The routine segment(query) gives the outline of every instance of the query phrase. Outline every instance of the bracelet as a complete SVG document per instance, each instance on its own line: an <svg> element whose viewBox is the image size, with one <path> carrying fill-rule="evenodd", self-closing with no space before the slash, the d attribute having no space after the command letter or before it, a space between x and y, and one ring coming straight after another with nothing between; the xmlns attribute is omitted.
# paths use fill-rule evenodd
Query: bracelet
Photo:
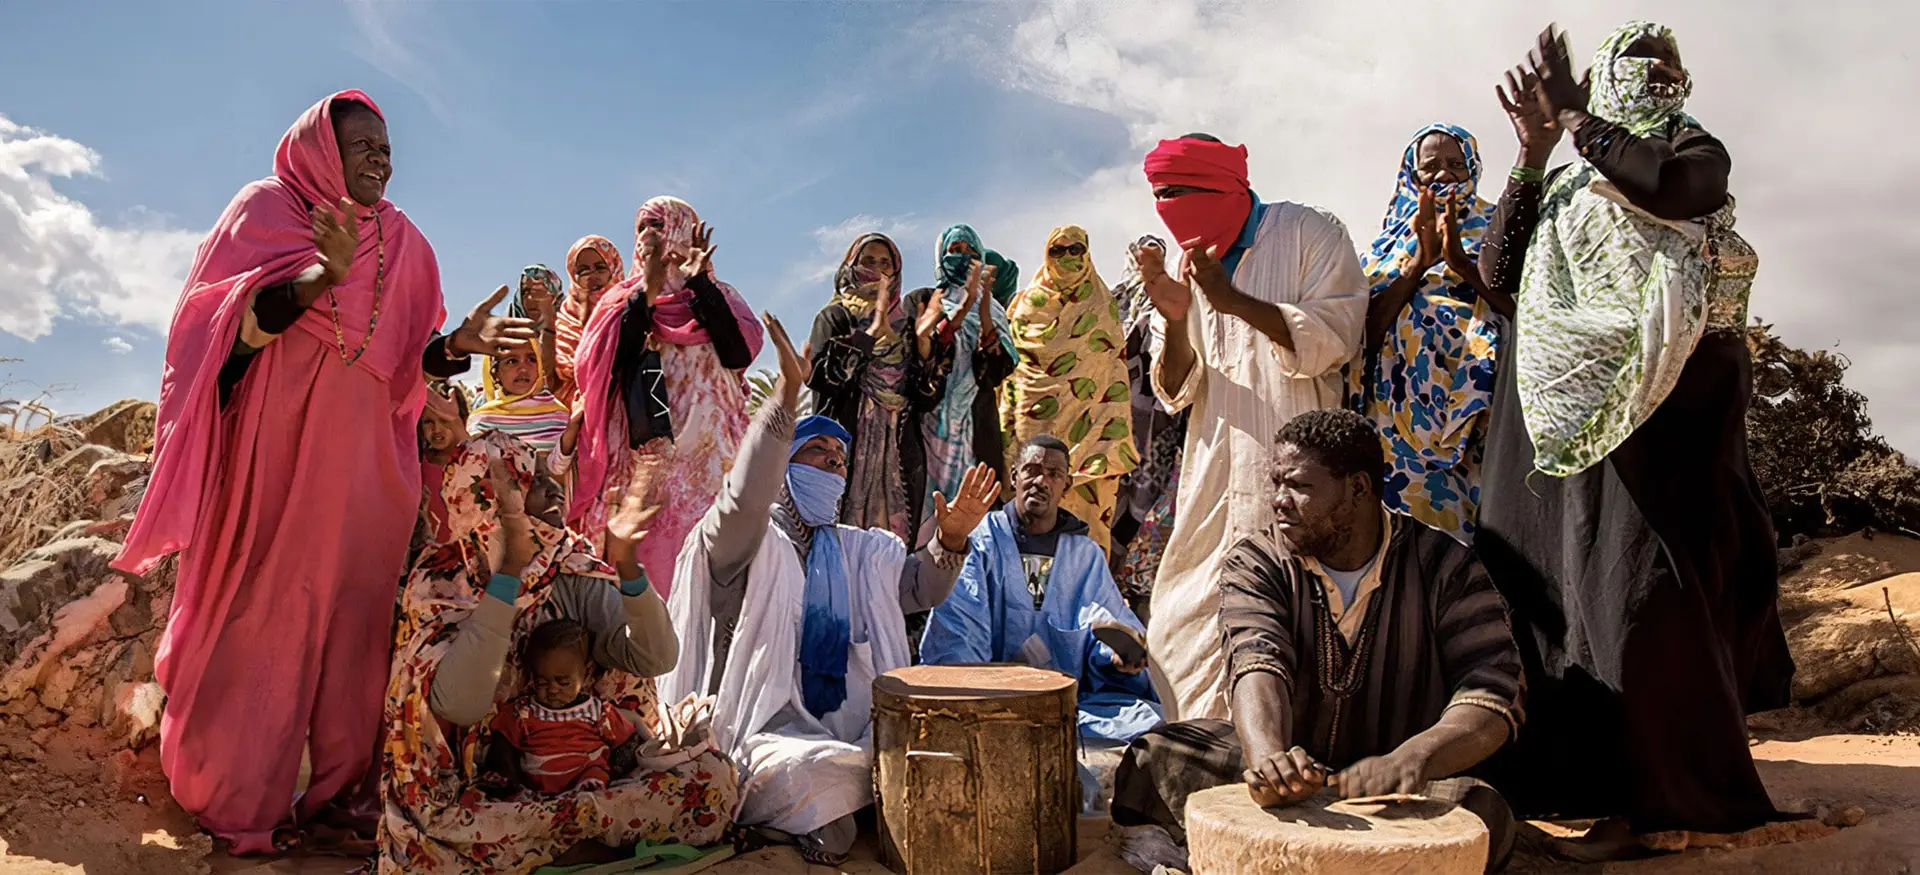
<svg viewBox="0 0 1920 875"><path fill-rule="evenodd" d="M1544 169L1522 166L1514 166L1510 172L1510 179L1516 182L1525 183L1538 183L1545 181L1546 173Z"/></svg>
<svg viewBox="0 0 1920 875"><path fill-rule="evenodd" d="M638 577L630 581L621 581L618 587L622 595L631 597L643 595L650 587L650 582L643 566Z"/></svg>

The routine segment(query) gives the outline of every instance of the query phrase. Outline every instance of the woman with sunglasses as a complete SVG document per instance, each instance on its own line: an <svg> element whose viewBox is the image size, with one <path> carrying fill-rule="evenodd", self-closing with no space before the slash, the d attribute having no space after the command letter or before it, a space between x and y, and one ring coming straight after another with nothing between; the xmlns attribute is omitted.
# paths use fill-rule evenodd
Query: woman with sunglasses
<svg viewBox="0 0 1920 875"><path fill-rule="evenodd" d="M1090 537L1107 552L1120 478L1139 465L1132 439L1131 397L1118 304L1094 268L1088 250L1088 232L1076 225L1055 228L1049 235L1045 260L1030 286L1013 297L1008 318L1017 356L1001 410L1008 446L1021 447L1037 435L1049 434L1068 443L1072 482L1059 507L1088 525Z"/></svg>

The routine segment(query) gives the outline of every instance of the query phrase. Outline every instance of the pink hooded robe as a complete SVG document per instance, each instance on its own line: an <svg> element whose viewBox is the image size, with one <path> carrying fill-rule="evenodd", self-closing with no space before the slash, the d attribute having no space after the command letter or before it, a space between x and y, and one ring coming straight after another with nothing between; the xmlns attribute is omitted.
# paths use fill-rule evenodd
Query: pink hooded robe
<svg viewBox="0 0 1920 875"><path fill-rule="evenodd" d="M115 568L143 575L168 554L180 553L175 597L154 667L168 698L161 727L161 760L177 802L240 852L271 850L272 831L291 814L304 743L310 749L312 776L298 813L307 817L363 776L374 753L389 661L395 598L421 490L416 425L425 398L420 361L445 316L435 255L425 238L391 202L358 209L360 241L348 278L257 354L223 409L216 381L258 290L291 280L318 261L308 213L310 203L336 206L347 193L329 105L342 98L379 110L363 92L347 90L316 103L295 122L277 148L273 175L242 188L199 249L170 327L150 484ZM353 365L342 361L360 348L372 325L372 339ZM376 306L376 275L385 264Z"/></svg>
<svg viewBox="0 0 1920 875"><path fill-rule="evenodd" d="M693 293L674 270L668 270L666 286L653 302L652 340L660 349L674 436L660 506L636 552L655 590L667 596L681 544L721 491L746 429L747 387L740 373L724 368L691 307ZM574 492L569 509L569 524L598 546L604 543L606 521L625 493L632 469L624 404L615 397L614 359L619 348L622 319L635 296L644 294L644 270L637 229L641 220L660 220L664 251L687 257L699 218L691 206L673 197L657 197L643 204L637 214L634 274L604 294L583 331L576 359L579 393L574 406L584 412L574 468ZM715 279L752 355L757 355L764 339L761 325L736 289Z"/></svg>

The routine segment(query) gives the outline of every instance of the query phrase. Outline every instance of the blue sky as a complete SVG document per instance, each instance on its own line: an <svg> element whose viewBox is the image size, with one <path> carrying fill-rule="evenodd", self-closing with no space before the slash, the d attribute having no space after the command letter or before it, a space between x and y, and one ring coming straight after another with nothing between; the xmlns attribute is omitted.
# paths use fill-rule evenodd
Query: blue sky
<svg viewBox="0 0 1920 875"><path fill-rule="evenodd" d="M1865 0L1759 5L1730 0L1592 2L1493 0L1443 6L1384 0L1033 0L1029 2L542 0L271 1L16 0L0 4L0 358L0 398L58 384L55 406L70 413L157 392L165 325L194 246L238 187L269 172L276 141L305 106L341 87L365 88L387 111L397 167L389 193L435 244L450 310L459 314L530 261L557 265L577 236L600 232L630 250L633 210L653 194L681 195L716 226L720 275L801 334L828 293L825 273L860 231L898 231L912 284L930 279L932 240L951 221L969 221L1030 275L1049 227L1071 221L1088 227L1101 273L1117 278L1125 239L1158 228L1137 162L1155 138L1200 128L1248 144L1260 194L1324 205L1343 218L1359 246L1373 237L1408 133L1434 119L1463 123L1480 136L1491 195L1513 154L1512 136L1490 89L1549 19L1565 24L1580 56L1624 18L1654 17L1674 26L1698 85L1688 109L1731 146L1742 231L1762 254L1753 308L1797 344L1844 351L1882 429L1909 453L1920 452L1920 401L1908 375L1920 366L1908 266L1920 259L1909 206L1920 196L1920 172L1895 144L1920 138L1920 122L1889 108L1920 100L1920 64L1880 32L1920 26L1920 9ZM1406 38L1447 50L1407 51Z"/></svg>
<svg viewBox="0 0 1920 875"><path fill-rule="evenodd" d="M335 89L360 86L380 101L389 119L397 172L388 194L425 231L439 255L449 310L459 313L532 261L559 265L569 244L583 233L602 233L629 250L634 209L656 193L681 195L716 226L721 275L804 333L824 294L822 246L845 247L812 233L865 215L899 229L914 281L930 276L932 237L977 197L1060 183L1075 166L1098 166L1131 147L1122 126L1088 111L1002 88L913 35L951 24L957 10L987 20L974 35L1011 30L1006 9L876 3L747 3L532 2L347 4L314 2L26 3L12 5L0 65L0 112L15 122L85 144L100 154L99 175L59 180L57 187L105 222L205 229L242 184L266 173L280 133L305 106ZM119 396L153 394L165 338L155 328L68 317L35 343L0 333L0 355L25 359L11 368L16 378L74 386L56 399L62 408L85 410ZM108 336L132 345L125 355L105 355Z"/></svg>

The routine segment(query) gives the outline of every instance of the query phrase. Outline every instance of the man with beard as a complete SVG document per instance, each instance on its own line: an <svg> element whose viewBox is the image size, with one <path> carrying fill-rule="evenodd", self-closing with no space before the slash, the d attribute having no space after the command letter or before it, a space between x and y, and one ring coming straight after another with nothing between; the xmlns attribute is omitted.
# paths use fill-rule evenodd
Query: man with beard
<svg viewBox="0 0 1920 875"><path fill-rule="evenodd" d="M1238 543L1222 563L1220 614L1228 654L1227 689L1235 722L1205 719L1167 725L1133 741L1120 765L1112 808L1114 822L1131 828L1123 853L1134 865L1161 863L1186 867L1168 832L1177 832L1190 793L1244 781L1256 804L1288 807L1331 787L1346 798L1410 792L1457 802L1485 820L1490 831L1489 871L1504 865L1512 844L1512 813L1492 789L1473 779L1442 780L1470 770L1513 738L1521 722L1522 673L1503 603L1471 550L1444 533L1382 508L1378 488L1384 467L1377 436L1365 418L1349 411L1312 411L1297 416L1279 430L1270 470L1275 525Z"/></svg>
<svg viewBox="0 0 1920 875"><path fill-rule="evenodd" d="M1126 743L1162 720L1145 668L1144 628L1120 595L1100 546L1089 535L1089 524L1059 506L1073 479L1067 444L1044 433L1028 439L1015 463L1013 501L988 515L972 533L966 562L952 594L931 612L919 653L926 664L1019 662L1072 675L1079 679L1079 726L1082 737Z"/></svg>

